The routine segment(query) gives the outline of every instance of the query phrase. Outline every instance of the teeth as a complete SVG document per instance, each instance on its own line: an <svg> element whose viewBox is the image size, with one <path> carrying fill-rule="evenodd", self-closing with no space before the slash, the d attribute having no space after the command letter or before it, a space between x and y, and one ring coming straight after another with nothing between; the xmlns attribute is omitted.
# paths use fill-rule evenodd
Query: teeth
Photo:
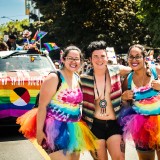
<svg viewBox="0 0 160 160"><path fill-rule="evenodd" d="M74 65L72 65L69 67L76 68L76 66Z"/></svg>
<svg viewBox="0 0 160 160"><path fill-rule="evenodd" d="M137 66L139 64L132 64L132 66Z"/></svg>

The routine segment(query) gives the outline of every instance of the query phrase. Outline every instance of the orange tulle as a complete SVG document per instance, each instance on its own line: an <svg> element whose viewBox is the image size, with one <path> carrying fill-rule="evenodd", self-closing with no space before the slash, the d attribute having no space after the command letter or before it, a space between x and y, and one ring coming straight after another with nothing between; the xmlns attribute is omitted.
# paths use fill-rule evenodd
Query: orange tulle
<svg viewBox="0 0 160 160"><path fill-rule="evenodd" d="M69 136L67 136L69 140L69 147L66 147L68 152L73 152L74 150L79 151L87 151L85 150L93 151L98 148L97 139L92 133L88 127L87 127L86 123L82 121L75 122L65 122L55 121L59 124L64 124L66 123L66 125L63 125L63 131L64 133L67 129L67 132L69 132ZM21 124L19 125L21 126L19 130L24 136L32 141L33 140L36 138L36 122L37 112L37 108L36 108L29 111L17 119L17 124ZM61 132L57 126L56 127L55 122L54 118L50 117L49 116L47 120L46 118L45 126L47 123L47 126L45 131L48 136L48 139L52 139L52 135L54 136L57 132L59 136ZM49 128L49 130L47 130L48 126ZM62 143L64 144L65 142L63 141ZM54 140L52 143L54 144ZM53 129L50 128L54 127L53 128ZM58 129L58 133L57 131Z"/></svg>
<svg viewBox="0 0 160 160"><path fill-rule="evenodd" d="M97 149L98 147L97 141L94 140L98 139L94 136L85 123L86 122L82 122L80 125L80 126L83 130L82 134L83 132L83 137L84 139L83 140L85 144L84 146L87 148L84 148L90 151L95 151L96 147Z"/></svg>
<svg viewBox="0 0 160 160"><path fill-rule="evenodd" d="M25 137L29 139L35 139L36 137L36 122L37 112L37 108L35 108L27 112L23 115L17 118L17 122L15 123L20 124L20 127L19 132L23 132L21 133L24 134Z"/></svg>

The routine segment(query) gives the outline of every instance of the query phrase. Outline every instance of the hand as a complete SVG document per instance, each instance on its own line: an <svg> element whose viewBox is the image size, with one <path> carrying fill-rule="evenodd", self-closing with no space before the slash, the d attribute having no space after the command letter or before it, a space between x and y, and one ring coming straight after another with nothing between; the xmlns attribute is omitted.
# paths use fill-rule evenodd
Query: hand
<svg viewBox="0 0 160 160"><path fill-rule="evenodd" d="M156 90L160 91L160 80L152 80L151 85L152 88Z"/></svg>
<svg viewBox="0 0 160 160"><path fill-rule="evenodd" d="M42 143L43 139L45 139L46 141L47 138L44 132L42 131L38 131L36 136L37 140L37 142L40 146Z"/></svg>
<svg viewBox="0 0 160 160"><path fill-rule="evenodd" d="M132 90L127 90L123 92L122 95L122 99L123 101L132 100L134 95L134 94Z"/></svg>

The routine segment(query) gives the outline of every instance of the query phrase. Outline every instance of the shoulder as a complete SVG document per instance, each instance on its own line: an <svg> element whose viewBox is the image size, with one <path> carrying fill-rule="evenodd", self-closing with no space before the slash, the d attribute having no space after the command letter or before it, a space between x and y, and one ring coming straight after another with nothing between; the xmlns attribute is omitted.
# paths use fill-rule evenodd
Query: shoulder
<svg viewBox="0 0 160 160"><path fill-rule="evenodd" d="M58 83L58 72L50 72L48 76L45 78L44 83L56 82L57 81Z"/></svg>
<svg viewBox="0 0 160 160"><path fill-rule="evenodd" d="M94 84L94 80L93 73L92 74L88 73L89 74L81 74L80 77L80 82L81 86L89 86L87 85L92 86Z"/></svg>

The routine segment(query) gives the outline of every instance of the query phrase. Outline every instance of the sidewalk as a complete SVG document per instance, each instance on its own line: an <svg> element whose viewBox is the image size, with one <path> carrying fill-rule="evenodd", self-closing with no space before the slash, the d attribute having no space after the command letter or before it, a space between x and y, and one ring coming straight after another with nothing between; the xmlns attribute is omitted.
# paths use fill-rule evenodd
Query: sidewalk
<svg viewBox="0 0 160 160"><path fill-rule="evenodd" d="M129 144L127 144L126 147L125 159L128 160L138 160L138 157L136 153L136 150L135 150L133 145ZM82 153L80 159L81 160L93 160L93 159L90 154L89 152L84 152L86 153ZM110 155L108 160L112 160L111 159Z"/></svg>
<svg viewBox="0 0 160 160"><path fill-rule="evenodd" d="M133 144L131 143L127 143L126 148L125 159L128 160L138 160L138 157L135 149ZM81 155L80 160L93 160L93 159L90 154L89 152L84 152L86 153L81 153ZM108 160L111 160L110 156ZM155 160L157 160L157 155L156 158Z"/></svg>
<svg viewBox="0 0 160 160"><path fill-rule="evenodd" d="M126 144L126 148L125 157L126 160L138 160L138 157L133 143L130 142ZM45 151L40 148L42 147L40 147L35 143L33 143L34 145L44 158L46 160L50 160L49 156L47 155ZM83 152L82 154L81 152L80 159L81 160L93 160L93 159L89 152ZM111 160L111 157L109 156L108 160ZM155 160L157 160L157 155L156 158Z"/></svg>

